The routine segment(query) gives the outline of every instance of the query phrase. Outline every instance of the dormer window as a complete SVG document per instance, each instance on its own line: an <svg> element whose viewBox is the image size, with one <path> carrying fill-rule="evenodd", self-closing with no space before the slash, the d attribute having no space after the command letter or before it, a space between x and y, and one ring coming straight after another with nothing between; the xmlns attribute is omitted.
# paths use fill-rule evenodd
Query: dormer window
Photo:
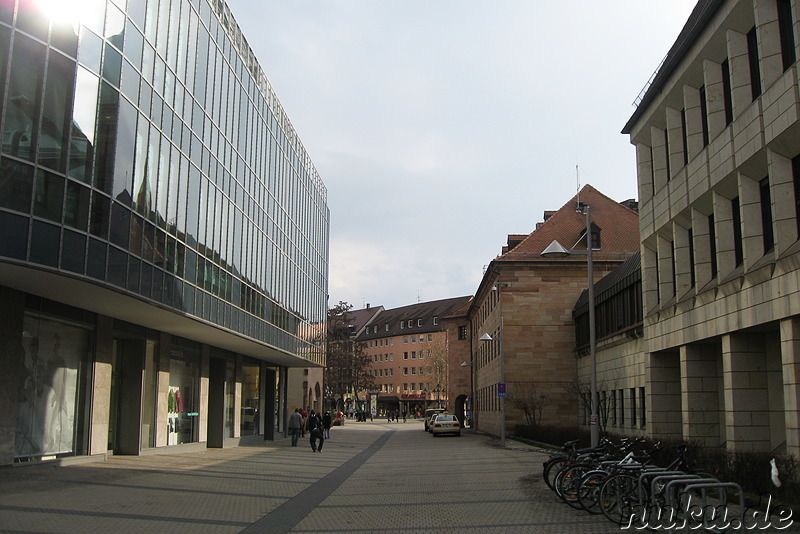
<svg viewBox="0 0 800 534"><path fill-rule="evenodd" d="M439 322L438 316L434 316L433 319L433 325L438 325L438 320Z"/></svg>
<svg viewBox="0 0 800 534"><path fill-rule="evenodd" d="M597 250L601 249L601 229L596 224L592 223L591 226L591 242L593 250Z"/></svg>
<svg viewBox="0 0 800 534"><path fill-rule="evenodd" d="M422 325L423 320L422 319L418 319L417 322L417 326L419 327L423 326Z"/></svg>
<svg viewBox="0 0 800 534"><path fill-rule="evenodd" d="M407 326L409 327L407 328L412 328L413 326L413 320L408 320Z"/></svg>

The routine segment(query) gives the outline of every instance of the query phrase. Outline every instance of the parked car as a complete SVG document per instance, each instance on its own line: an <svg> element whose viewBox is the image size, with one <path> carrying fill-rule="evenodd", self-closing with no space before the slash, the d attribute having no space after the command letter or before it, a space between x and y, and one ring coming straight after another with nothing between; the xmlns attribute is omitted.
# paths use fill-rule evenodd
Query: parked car
<svg viewBox="0 0 800 534"><path fill-rule="evenodd" d="M441 435L450 433L459 436L461 435L461 426L456 416L451 414L438 414L433 417L431 432L434 437Z"/></svg>
<svg viewBox="0 0 800 534"><path fill-rule="evenodd" d="M425 411L424 424L424 431L430 431L430 425L432 421L432 417L441 413L444 413L446 410L439 408L434 409L428 409Z"/></svg>

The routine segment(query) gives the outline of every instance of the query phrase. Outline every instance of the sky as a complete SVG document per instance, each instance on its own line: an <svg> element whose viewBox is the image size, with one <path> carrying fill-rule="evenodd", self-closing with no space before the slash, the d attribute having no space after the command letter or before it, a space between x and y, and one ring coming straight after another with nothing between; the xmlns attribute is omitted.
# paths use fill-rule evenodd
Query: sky
<svg viewBox="0 0 800 534"><path fill-rule="evenodd" d="M676 39L697 1L693 0L626 0L558 2L527 0L228 0L229 6L327 188L330 213L329 307L343 300L357 309L369 304L390 309L420 302L470 295L476 291L486 266L500 253L508 234L529 234L542 219L545 210L557 210L573 197L579 185L590 184L613 200L637 199L635 150L621 130L636 108L632 105Z"/></svg>

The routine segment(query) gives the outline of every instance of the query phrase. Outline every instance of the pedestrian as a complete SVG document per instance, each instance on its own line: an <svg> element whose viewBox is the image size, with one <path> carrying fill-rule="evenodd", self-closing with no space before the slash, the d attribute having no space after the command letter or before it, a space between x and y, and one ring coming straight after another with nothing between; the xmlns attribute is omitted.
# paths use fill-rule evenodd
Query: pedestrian
<svg viewBox="0 0 800 534"><path fill-rule="evenodd" d="M305 430L307 422L308 416L307 412L303 409L300 409L300 414L302 418L302 422L300 430L301 434L301 438L305 436Z"/></svg>
<svg viewBox="0 0 800 534"><path fill-rule="evenodd" d="M310 432L310 444L313 452L322 452L322 450L325 438L321 426L315 426Z"/></svg>
<svg viewBox="0 0 800 534"><path fill-rule="evenodd" d="M306 424L306 431L311 432L315 428L320 427L320 421L314 410L311 410L307 419Z"/></svg>
<svg viewBox="0 0 800 534"><path fill-rule="evenodd" d="M374 413L371 409L370 414L370 421L373 422L373 419Z"/></svg>
<svg viewBox="0 0 800 534"><path fill-rule="evenodd" d="M291 446L297 446L303 424L302 416L301 416L299 408L296 408L294 413L290 416L289 421L288 428L291 433Z"/></svg>
<svg viewBox="0 0 800 534"><path fill-rule="evenodd" d="M403 422L406 423L407 421L407 412L405 411L404 410L402 415L403 417Z"/></svg>
<svg viewBox="0 0 800 534"><path fill-rule="evenodd" d="M330 439L330 432L332 424L332 419L330 413L326 411L322 418L322 423L324 431L324 435L326 439Z"/></svg>

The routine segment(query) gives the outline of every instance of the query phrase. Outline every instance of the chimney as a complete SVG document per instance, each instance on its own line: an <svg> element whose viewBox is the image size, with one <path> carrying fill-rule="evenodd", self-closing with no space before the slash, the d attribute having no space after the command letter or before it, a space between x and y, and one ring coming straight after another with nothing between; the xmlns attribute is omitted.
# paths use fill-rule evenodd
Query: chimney
<svg viewBox="0 0 800 534"><path fill-rule="evenodd" d="M366 305L366 309L369 310L370 308L370 303L367 303Z"/></svg>

